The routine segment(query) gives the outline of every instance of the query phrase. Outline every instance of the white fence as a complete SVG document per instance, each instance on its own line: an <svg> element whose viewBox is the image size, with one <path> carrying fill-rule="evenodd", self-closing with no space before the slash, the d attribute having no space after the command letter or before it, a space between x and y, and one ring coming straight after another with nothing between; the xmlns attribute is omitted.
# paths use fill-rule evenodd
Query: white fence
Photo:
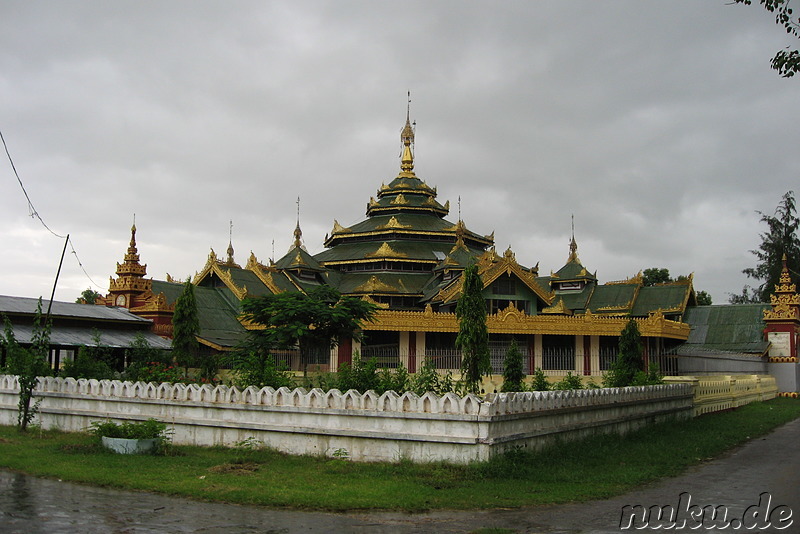
<svg viewBox="0 0 800 534"><path fill-rule="evenodd" d="M692 417L692 385L684 384L588 390L491 394L485 397L407 393L400 395L391 391L384 394L296 389L248 388L242 391L234 387L90 380L66 378L41 378L35 395L41 400L39 418L43 427L80 432L96 420L142 420L153 417L172 426L175 444L228 445L253 437L277 449L291 453L330 455L344 448L353 459L369 461L380 460L448 461L461 463L487 459L512 447L537 448L558 439L572 439L592 433L624 432L658 420ZM18 384L16 376L0 376L0 425L16 423Z"/></svg>

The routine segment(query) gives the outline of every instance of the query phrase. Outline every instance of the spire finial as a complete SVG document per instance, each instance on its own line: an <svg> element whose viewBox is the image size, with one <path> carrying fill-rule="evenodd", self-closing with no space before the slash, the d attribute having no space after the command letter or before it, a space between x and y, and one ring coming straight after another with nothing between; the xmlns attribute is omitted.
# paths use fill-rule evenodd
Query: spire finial
<svg viewBox="0 0 800 534"><path fill-rule="evenodd" d="M302 239L302 232L300 228L299 218L300 216L300 197L298 196L296 201L297 205L297 222L296 227L294 231L294 238L295 236L294 247L299 249L302 245L301 237Z"/></svg>
<svg viewBox="0 0 800 534"><path fill-rule="evenodd" d="M572 234L570 244L570 254L567 262L573 261L578 261L577 250L577 244L575 239L574 222L574 214L572 214L571 217Z"/></svg>
<svg viewBox="0 0 800 534"><path fill-rule="evenodd" d="M461 197L459 194L458 199L458 219L460 223L462 219L461 214Z"/></svg>
<svg viewBox="0 0 800 534"><path fill-rule="evenodd" d="M401 160L401 171L412 175L414 166L413 161L412 145L414 144L414 139L415 135L410 120L410 107L411 99L409 90L408 94L407 111L407 120L401 132L401 141L403 145Z"/></svg>
<svg viewBox="0 0 800 534"><path fill-rule="evenodd" d="M234 250L232 244L232 233L233 223L231 219L229 222L229 245L227 251L228 258L227 259L227 265L235 265L234 256Z"/></svg>

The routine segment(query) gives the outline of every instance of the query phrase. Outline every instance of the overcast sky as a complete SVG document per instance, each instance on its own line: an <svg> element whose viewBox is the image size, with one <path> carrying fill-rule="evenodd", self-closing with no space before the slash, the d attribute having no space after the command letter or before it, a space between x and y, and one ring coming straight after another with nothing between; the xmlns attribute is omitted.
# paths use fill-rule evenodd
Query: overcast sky
<svg viewBox="0 0 800 534"><path fill-rule="evenodd" d="M667 267L672 275L695 273L695 288L708 290L717 304L748 282L740 270L753 265L762 227L756 210L772 213L784 193L797 187L799 172L800 79L782 79L768 66L778 49L796 45L761 6L729 6L727 0L686 1L364 2L288 1L3 1L0 5L0 129L36 211L55 234L70 234L78 258L68 249L55 298L72 302L87 286L107 294L108 280L125 253L135 213L139 252L151 278L186 278L202 268L211 249L224 256L232 220L236 260L244 264L252 250L261 262L284 254L292 241L298 195L304 242L310 253L318 253L336 218L344 227L363 219L368 198L397 175L407 91L412 93L411 116L416 122L416 173L452 205L449 220L456 221L460 195L462 217L471 231L494 235L499 252L511 245L521 265L539 265L542 275L559 269L567 260L573 213L580 260L604 282L626 278L648 267ZM28 204L5 154L0 162L0 295L49 296L64 242L30 216Z"/></svg>

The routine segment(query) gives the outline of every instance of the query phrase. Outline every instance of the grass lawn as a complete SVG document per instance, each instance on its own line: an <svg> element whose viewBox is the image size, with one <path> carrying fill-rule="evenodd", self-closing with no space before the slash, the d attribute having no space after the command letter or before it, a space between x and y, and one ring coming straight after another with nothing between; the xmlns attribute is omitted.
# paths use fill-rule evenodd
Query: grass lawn
<svg viewBox="0 0 800 534"><path fill-rule="evenodd" d="M538 453L514 452L486 462L468 465L396 463L357 463L342 459L286 455L264 447L243 446L236 448L171 446L164 455L120 456L102 449L89 434L34 430L22 435L14 427L0 426L0 467L35 475L91 484L243 504L338 511L374 509L417 511L442 508L455 509L510 507L597 499L617 495L652 480L679 474L689 466L714 457L735 446L800 416L800 400L780 398L765 403L756 403L727 412L707 415L687 421L654 425L625 436L600 436L577 442L561 444Z"/></svg>

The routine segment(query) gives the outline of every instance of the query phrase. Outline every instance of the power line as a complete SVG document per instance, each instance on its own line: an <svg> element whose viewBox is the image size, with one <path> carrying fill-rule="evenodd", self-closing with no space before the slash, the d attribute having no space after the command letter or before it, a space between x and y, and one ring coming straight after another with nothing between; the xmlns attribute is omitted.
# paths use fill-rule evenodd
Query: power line
<svg viewBox="0 0 800 534"><path fill-rule="evenodd" d="M78 256L69 234L65 236L54 232L44 221L34 206L17 170L8 148L7 144L1 130L0 131L0 142L1 140L9 162L21 189L26 199L30 217L38 219L45 229L47 229L51 234L60 239L65 239L65 247L68 242L71 249L71 253L75 256L76 261L84 274L95 287L102 289L102 287L93 280L85 269Z"/></svg>

